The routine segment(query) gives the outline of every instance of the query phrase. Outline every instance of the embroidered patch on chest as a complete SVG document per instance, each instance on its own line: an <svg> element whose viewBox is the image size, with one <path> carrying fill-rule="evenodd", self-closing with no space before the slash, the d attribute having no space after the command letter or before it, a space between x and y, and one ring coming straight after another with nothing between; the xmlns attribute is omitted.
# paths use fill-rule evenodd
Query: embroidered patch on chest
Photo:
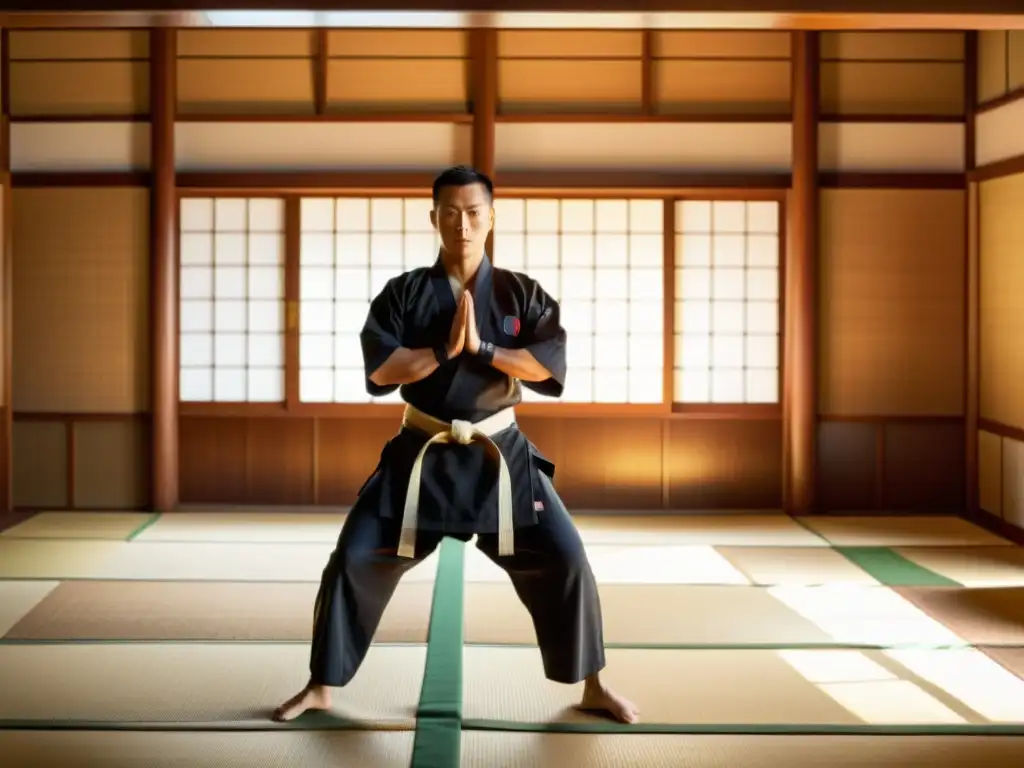
<svg viewBox="0 0 1024 768"><path fill-rule="evenodd" d="M520 321L517 317L511 316L506 316L503 321L503 330L506 335L514 337L518 336L520 329Z"/></svg>
<svg viewBox="0 0 1024 768"><path fill-rule="evenodd" d="M534 501L534 511L539 512L544 511L544 503L541 501Z"/></svg>

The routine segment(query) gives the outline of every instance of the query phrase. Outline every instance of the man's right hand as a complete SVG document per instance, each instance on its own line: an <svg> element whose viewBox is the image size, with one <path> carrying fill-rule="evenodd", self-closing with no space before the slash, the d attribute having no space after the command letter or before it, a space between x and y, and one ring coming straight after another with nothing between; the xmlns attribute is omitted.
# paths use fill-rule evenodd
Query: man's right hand
<svg viewBox="0 0 1024 768"><path fill-rule="evenodd" d="M464 293L459 302L452 325L447 346L447 355L450 360L462 353L464 347L468 317L468 303L466 299L466 294Z"/></svg>

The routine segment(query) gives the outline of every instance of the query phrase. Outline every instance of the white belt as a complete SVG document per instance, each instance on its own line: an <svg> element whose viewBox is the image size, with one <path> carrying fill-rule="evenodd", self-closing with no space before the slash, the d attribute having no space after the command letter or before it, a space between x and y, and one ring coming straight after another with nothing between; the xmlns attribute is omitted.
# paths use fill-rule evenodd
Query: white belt
<svg viewBox="0 0 1024 768"><path fill-rule="evenodd" d="M507 408L479 422L456 420L449 423L429 415L407 404L404 411L403 426L429 434L431 438L423 445L411 469L403 516L401 535L397 554L401 557L413 558L418 521L418 509L423 457L431 445L454 442L464 445L477 441L483 442L488 451L499 464L498 513L498 555L503 556L513 555L514 550L513 541L514 535L511 481L506 461L491 436L516 424L514 408Z"/></svg>

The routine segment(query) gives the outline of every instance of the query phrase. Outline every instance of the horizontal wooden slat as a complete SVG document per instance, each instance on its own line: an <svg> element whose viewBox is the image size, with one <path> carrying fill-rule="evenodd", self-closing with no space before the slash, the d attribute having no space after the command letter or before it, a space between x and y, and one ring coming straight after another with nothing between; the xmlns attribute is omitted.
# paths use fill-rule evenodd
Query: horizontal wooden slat
<svg viewBox="0 0 1024 768"><path fill-rule="evenodd" d="M965 36L963 32L888 32L870 31L866 32L823 32L821 39L821 56L822 60L887 61L963 61L965 48Z"/></svg>
<svg viewBox="0 0 1024 768"><path fill-rule="evenodd" d="M641 58L643 49L643 33L639 31L618 31L602 30L598 31L558 30L498 30L498 55L499 59L522 58L548 58L553 59L576 58Z"/></svg>
<svg viewBox="0 0 1024 768"><path fill-rule="evenodd" d="M692 58L789 59L791 55L791 38L788 32L743 31L656 31L653 36L652 55L656 58Z"/></svg>
<svg viewBox="0 0 1024 768"><path fill-rule="evenodd" d="M40 116L45 115L88 115L127 116L147 113L149 108L149 62L131 61L23 62L10 63L10 106L12 115Z"/></svg>
<svg viewBox="0 0 1024 768"><path fill-rule="evenodd" d="M314 109L314 85L311 59L236 59L179 59L177 66L178 76L178 101L180 111L188 113L229 113L262 114L280 112L312 113Z"/></svg>
<svg viewBox="0 0 1024 768"><path fill-rule="evenodd" d="M9 37L10 41L9 57L12 61L27 60L115 60L147 59L149 55L149 35L147 30L12 30Z"/></svg>
<svg viewBox="0 0 1024 768"><path fill-rule="evenodd" d="M822 62L820 72L821 94L821 110L836 114L906 114L961 115L964 108L964 69L959 63L944 63Z"/></svg>
<svg viewBox="0 0 1024 768"><path fill-rule="evenodd" d="M328 30L328 56L333 57L401 58L417 57L428 58L464 58L468 56L467 32L451 30L346 30Z"/></svg>
<svg viewBox="0 0 1024 768"><path fill-rule="evenodd" d="M309 30L274 30L256 29L234 30L206 30L185 29L177 31L177 52L179 57L234 57L249 58L272 57L309 57L313 56L314 33Z"/></svg>
<svg viewBox="0 0 1024 768"><path fill-rule="evenodd" d="M329 109L350 107L365 108L398 108L404 106L409 112L426 110L455 112L468 110L467 68L464 61L453 59L414 60L404 59L363 59L355 60L333 59L328 61L327 80L327 103Z"/></svg>
<svg viewBox="0 0 1024 768"><path fill-rule="evenodd" d="M791 70L789 61L658 60L654 63L653 80L653 101L661 111L679 112L785 114L791 104Z"/></svg>

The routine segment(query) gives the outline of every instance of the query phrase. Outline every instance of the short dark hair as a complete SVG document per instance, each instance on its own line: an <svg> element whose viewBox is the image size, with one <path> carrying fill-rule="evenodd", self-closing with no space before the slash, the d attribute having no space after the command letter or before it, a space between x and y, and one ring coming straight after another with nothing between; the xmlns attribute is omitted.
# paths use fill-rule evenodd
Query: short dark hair
<svg viewBox="0 0 1024 768"><path fill-rule="evenodd" d="M493 182L487 175L469 166L463 165L457 165L444 170L435 178L432 189L433 203L436 207L440 199L441 190L446 187L461 187L476 184L484 185L489 202L493 202Z"/></svg>

